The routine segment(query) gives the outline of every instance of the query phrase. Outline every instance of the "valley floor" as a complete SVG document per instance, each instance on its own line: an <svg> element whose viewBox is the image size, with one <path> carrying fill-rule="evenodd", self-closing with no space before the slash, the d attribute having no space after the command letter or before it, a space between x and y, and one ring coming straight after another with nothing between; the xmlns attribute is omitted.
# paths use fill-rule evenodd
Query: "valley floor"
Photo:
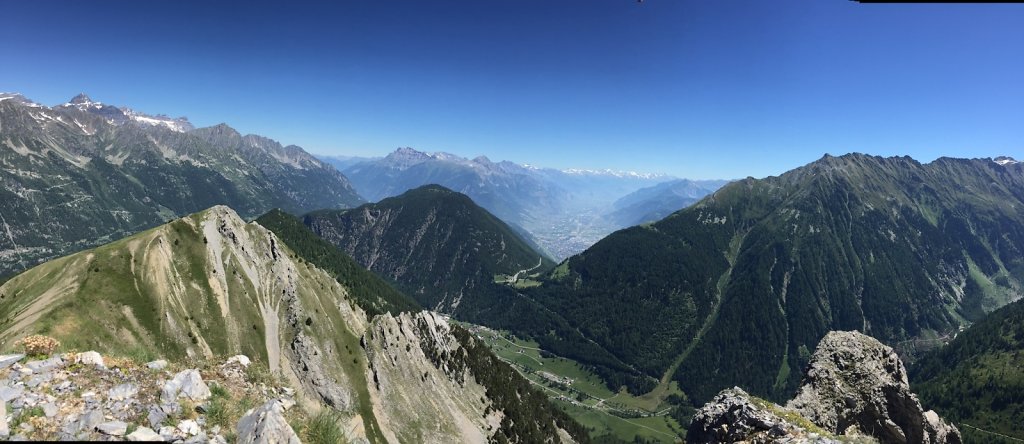
<svg viewBox="0 0 1024 444"><path fill-rule="evenodd" d="M539 348L537 343L517 338L507 332L471 324L458 323L466 328L489 347L499 358L508 363L534 385L546 393L553 402L589 430L592 437L596 438L607 435L629 442L638 437L651 441L671 443L681 442L686 432L685 427L669 416L672 406L662 401L653 407L648 397L632 395L625 391L615 392L608 389L598 376L589 371L577 362L551 354ZM674 381L667 390L669 394L681 394Z"/></svg>

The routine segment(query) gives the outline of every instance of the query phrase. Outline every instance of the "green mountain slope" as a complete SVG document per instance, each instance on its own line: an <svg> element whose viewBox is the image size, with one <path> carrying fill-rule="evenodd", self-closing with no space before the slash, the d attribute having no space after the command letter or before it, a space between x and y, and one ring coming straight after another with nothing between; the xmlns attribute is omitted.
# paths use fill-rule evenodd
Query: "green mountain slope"
<svg viewBox="0 0 1024 444"><path fill-rule="evenodd" d="M487 361L486 350L439 316L430 312L385 314L371 318L348 296L354 292L338 282L359 282L363 279L324 271L292 250L272 232L256 223L245 223L235 212L222 205L97 248L50 261L20 274L0 286L0 348L10 349L16 339L39 332L58 338L67 349L94 349L107 354L156 354L171 360L213 360L240 353L249 356L300 391L298 399L312 409L331 408L340 414L347 430L372 442L550 442L587 441L586 432L530 389L509 368ZM531 400L516 406L511 400Z"/></svg>
<svg viewBox="0 0 1024 444"><path fill-rule="evenodd" d="M225 125L183 133L164 127L121 122L96 113L93 108L45 107L18 97L0 101L0 275L20 271L41 261L114 240L155 226L176 217L220 204L232 205L245 217L254 217L276 207L295 212L354 206L362 202L342 174L296 147L284 147L266 138L241 135Z"/></svg>
<svg viewBox="0 0 1024 444"><path fill-rule="evenodd" d="M526 294L577 326L581 333L623 361L658 379L660 394L673 379L695 404L707 400L721 389L738 384L758 395L780 400L791 393L815 343L829 330L860 330L889 343L949 332L1020 295L1024 272L1024 170L1020 164L998 164L989 160L942 159L923 165L909 158L884 158L853 154L836 158L830 156L777 177L733 182L700 202L653 224L619 231L556 268L542 286Z"/></svg>
<svg viewBox="0 0 1024 444"><path fill-rule="evenodd" d="M256 219L257 223L270 230L301 258L308 261L319 268L335 275L338 282L348 289L348 297L355 301L370 317L384 313L396 314L409 311L419 311L420 307L416 302L361 266L343 252L313 233L297 218L276 208Z"/></svg>
<svg viewBox="0 0 1024 444"><path fill-rule="evenodd" d="M491 214L476 205L466 196L435 185L428 185L407 192L399 196L349 210L316 211L303 217L303 223L322 238L344 251L365 267L392 280L424 306L445 313L460 314L471 308L475 311L479 306L473 299L487 299L498 293L507 292L507 286L495 282L497 275L512 276L519 273L519 278L551 269L552 261L530 248L512 229Z"/></svg>
<svg viewBox="0 0 1024 444"><path fill-rule="evenodd" d="M1024 373L1020 372L1024 365L1024 301L1017 301L992 313L960 334L946 346L922 358L911 367L909 376L923 403L932 406L944 416L959 424L964 436L974 442L998 442L998 437L992 434L979 432L976 427L1024 440Z"/></svg>

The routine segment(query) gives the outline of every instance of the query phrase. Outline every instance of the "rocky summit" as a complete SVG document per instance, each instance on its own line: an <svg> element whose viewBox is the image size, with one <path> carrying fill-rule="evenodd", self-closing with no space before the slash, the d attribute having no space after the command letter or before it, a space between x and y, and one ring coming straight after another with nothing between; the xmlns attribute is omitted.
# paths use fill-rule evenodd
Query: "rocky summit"
<svg viewBox="0 0 1024 444"><path fill-rule="evenodd" d="M962 438L957 428L945 422L934 411L924 411L916 396L910 391L906 369L893 349L870 337L857 332L834 331L827 334L818 345L796 396L783 407L751 396L739 388L725 389L696 413L688 431L687 440L691 442L861 442L959 444Z"/></svg>
<svg viewBox="0 0 1024 444"><path fill-rule="evenodd" d="M957 429L941 420L933 411L924 411L916 396L910 390L906 369L893 349L870 337L857 332L830 332L818 345L798 394L788 405L814 422L835 433L847 433L854 430L874 436L885 442L960 443L960 435Z"/></svg>

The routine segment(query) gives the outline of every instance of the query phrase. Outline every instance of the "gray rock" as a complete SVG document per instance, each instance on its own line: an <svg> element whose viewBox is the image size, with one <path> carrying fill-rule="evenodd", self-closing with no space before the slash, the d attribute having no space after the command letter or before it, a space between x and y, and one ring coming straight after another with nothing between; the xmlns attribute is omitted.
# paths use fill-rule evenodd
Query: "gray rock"
<svg viewBox="0 0 1024 444"><path fill-rule="evenodd" d="M173 441L178 438L175 433L176 429L171 426L164 426L159 429L159 434L164 440L169 441Z"/></svg>
<svg viewBox="0 0 1024 444"><path fill-rule="evenodd" d="M53 402L49 402L45 404L44 403L43 408L45 416L49 418L56 416L59 411L57 404Z"/></svg>
<svg viewBox="0 0 1024 444"><path fill-rule="evenodd" d="M277 443L300 444L300 441L294 431L284 418L284 410L278 400L272 400L257 408L251 409L240 419L237 425L237 443L244 444L267 443Z"/></svg>
<svg viewBox="0 0 1024 444"><path fill-rule="evenodd" d="M209 389L202 379L198 371L194 369L182 371L175 375L173 379L164 384L161 395L161 400L165 402L175 401L178 397L183 396L187 397L194 401L203 401L209 398L211 394Z"/></svg>
<svg viewBox="0 0 1024 444"><path fill-rule="evenodd" d="M30 369L36 373L51 371L64 366L64 362L61 357L51 357L51 358L43 360L30 361L25 364L25 367Z"/></svg>
<svg viewBox="0 0 1024 444"><path fill-rule="evenodd" d="M243 368L248 367L251 363L250 359L244 355L236 355L231 357L226 360L225 365L237 365Z"/></svg>
<svg viewBox="0 0 1024 444"><path fill-rule="evenodd" d="M330 374L324 360L326 355L320 351L316 341L307 335L300 332L293 340L290 347L294 352L295 360L292 365L296 372L302 375L301 380L303 384L317 394L321 400L329 406L339 410L347 410L353 406L353 396L343 385L336 383L335 379Z"/></svg>
<svg viewBox="0 0 1024 444"><path fill-rule="evenodd" d="M91 365L102 368L106 368L105 364L102 357L98 352L92 351L86 351L88 352L78 353L75 358L75 363L86 365Z"/></svg>
<svg viewBox="0 0 1024 444"><path fill-rule="evenodd" d="M108 398L112 400L124 400L133 396L138 393L138 388L135 384L127 383L116 386L112 388L108 391Z"/></svg>
<svg viewBox="0 0 1024 444"><path fill-rule="evenodd" d="M959 431L933 414L932 418L928 418L915 395L911 392L903 363L892 349L872 338L857 332L830 332L820 342L811 360L797 395L788 405L816 424L832 433L841 434L849 429L862 431L884 442L901 442L943 444L959 444L961 440Z"/></svg>
<svg viewBox="0 0 1024 444"><path fill-rule="evenodd" d="M165 412L160 409L155 407L151 407L148 414L147 418L151 427L155 428L159 428L167 418L168 416Z"/></svg>
<svg viewBox="0 0 1024 444"><path fill-rule="evenodd" d="M140 442L163 441L163 438L157 433L154 430L147 427L140 427L126 436L128 440Z"/></svg>
<svg viewBox="0 0 1024 444"><path fill-rule="evenodd" d="M28 388L33 388L37 387L42 384L50 381L53 377L52 373L48 372L43 372L29 379L25 384Z"/></svg>
<svg viewBox="0 0 1024 444"><path fill-rule="evenodd" d="M26 356L23 354L10 354L6 355L0 355L0 370L8 367L24 358Z"/></svg>
<svg viewBox="0 0 1024 444"><path fill-rule="evenodd" d="M162 370L167 367L168 363L166 360L161 359L147 363L146 365L149 369L154 370Z"/></svg>
<svg viewBox="0 0 1024 444"><path fill-rule="evenodd" d="M0 399L4 402L10 402L15 399L21 396L24 392L24 387L20 385L15 386L8 386L0 387Z"/></svg>
<svg viewBox="0 0 1024 444"><path fill-rule="evenodd" d="M127 431L128 424L122 421L112 421L101 423L94 428L101 433L108 435L115 436L123 436Z"/></svg>
<svg viewBox="0 0 1024 444"><path fill-rule="evenodd" d="M80 417L78 421L78 430L84 430L88 431L92 430L104 421L104 417L101 411L97 409L98 410L91 410Z"/></svg>
<svg viewBox="0 0 1024 444"><path fill-rule="evenodd" d="M784 408L759 400L755 401L744 391L737 387L722 391L713 399L696 412L687 433L687 442L698 443L722 443L745 442L763 443L778 442L805 443L839 443L839 441L824 437L779 416L778 412L783 412Z"/></svg>

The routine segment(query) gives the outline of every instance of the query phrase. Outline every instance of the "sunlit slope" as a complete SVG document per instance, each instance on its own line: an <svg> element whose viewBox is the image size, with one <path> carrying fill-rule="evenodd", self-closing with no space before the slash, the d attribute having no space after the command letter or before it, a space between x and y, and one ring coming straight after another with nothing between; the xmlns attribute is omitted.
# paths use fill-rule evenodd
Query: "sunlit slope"
<svg viewBox="0 0 1024 444"><path fill-rule="evenodd" d="M351 294L353 289L388 288L370 273L328 273L314 266L259 223L246 223L228 207L215 207L128 238L37 266L0 286L0 348L10 349L14 340L30 333L44 333L58 338L66 349L93 349L113 355L141 352L177 360L246 354L302 391L301 400L311 408L332 408L341 413L350 437L365 437L371 442L478 442L499 436L513 442L562 441L571 435L585 442L584 432L541 399L527 415L499 395L522 379L511 378L500 382L493 380L494 365L481 365L489 355L437 315L429 312L390 314L369 318ZM379 298L364 298L360 303L388 302ZM525 390L517 398L527 399Z"/></svg>
<svg viewBox="0 0 1024 444"><path fill-rule="evenodd" d="M788 396L817 341L829 330L860 330L892 344L906 339L947 333L1020 296L1024 269L1024 172L1020 164L999 164L989 160L940 159L925 165L908 158L884 158L853 154L840 157L828 156L778 177L734 182L696 204L654 224L618 231L555 269L543 286L528 294L579 327L580 331L616 356L649 374L651 383L633 383L642 392L675 378L693 402L703 402L723 388L740 385L759 395L781 399Z"/></svg>

